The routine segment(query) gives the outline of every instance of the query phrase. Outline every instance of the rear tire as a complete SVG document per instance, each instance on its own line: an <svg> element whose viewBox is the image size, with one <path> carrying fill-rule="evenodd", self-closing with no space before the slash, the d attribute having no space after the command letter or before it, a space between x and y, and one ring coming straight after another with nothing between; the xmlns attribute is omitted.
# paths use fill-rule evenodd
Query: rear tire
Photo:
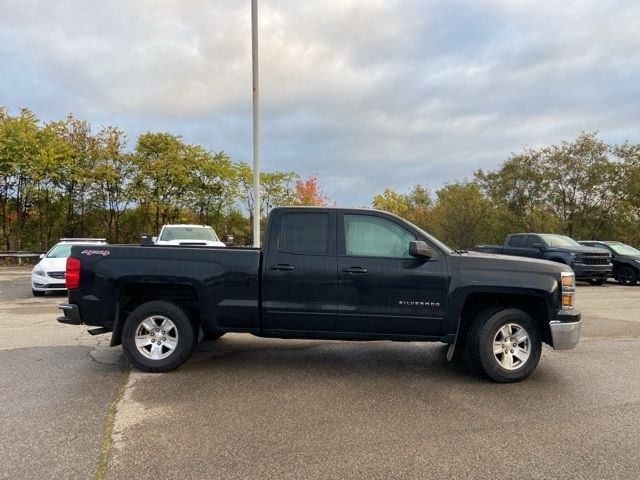
<svg viewBox="0 0 640 480"><path fill-rule="evenodd" d="M521 310L513 308L496 308L480 313L475 319L469 332L467 349L470 361L476 369L498 383L509 383L523 380L533 373L540 359L542 347L537 325L529 314Z"/></svg>
<svg viewBox="0 0 640 480"><path fill-rule="evenodd" d="M127 318L124 324L122 334L122 341L123 349L129 360L136 368L147 372L156 373L165 372L175 369L187 360L195 349L197 342L196 328L186 313L179 305L166 301L160 301L156 300L145 303L137 307Z"/></svg>
<svg viewBox="0 0 640 480"><path fill-rule="evenodd" d="M41 297L45 295L47 293L44 291L39 291L32 289L32 295L36 297Z"/></svg>
<svg viewBox="0 0 640 480"><path fill-rule="evenodd" d="M616 279L620 284L628 286L632 286L636 284L638 279L638 272L633 269L634 268L628 267L623 267L617 272Z"/></svg>

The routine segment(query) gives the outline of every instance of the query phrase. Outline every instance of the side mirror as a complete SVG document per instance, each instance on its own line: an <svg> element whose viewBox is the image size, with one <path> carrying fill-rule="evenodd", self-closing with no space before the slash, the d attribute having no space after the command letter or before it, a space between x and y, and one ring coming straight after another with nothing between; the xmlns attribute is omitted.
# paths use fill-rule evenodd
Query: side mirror
<svg viewBox="0 0 640 480"><path fill-rule="evenodd" d="M153 241L149 236L148 234L142 234L141 237L140 242L142 246L146 246L153 245L154 242Z"/></svg>
<svg viewBox="0 0 640 480"><path fill-rule="evenodd" d="M427 259L431 258L436 254L433 250L426 242L422 241L411 241L409 244L409 254L414 257Z"/></svg>
<svg viewBox="0 0 640 480"><path fill-rule="evenodd" d="M226 246L233 246L234 244L234 236L232 235L227 235L226 237L226 241L224 242Z"/></svg>
<svg viewBox="0 0 640 480"><path fill-rule="evenodd" d="M43 254L40 254L39 257L41 259L43 259L45 256L44 252Z"/></svg>
<svg viewBox="0 0 640 480"><path fill-rule="evenodd" d="M543 249L544 251L544 245L541 243L534 243L530 246L533 248L535 248L542 251Z"/></svg>

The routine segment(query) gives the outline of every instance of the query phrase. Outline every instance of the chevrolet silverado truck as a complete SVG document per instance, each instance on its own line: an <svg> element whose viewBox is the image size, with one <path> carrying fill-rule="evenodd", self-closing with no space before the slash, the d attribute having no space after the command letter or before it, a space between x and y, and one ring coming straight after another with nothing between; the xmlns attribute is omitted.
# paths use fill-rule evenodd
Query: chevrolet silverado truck
<svg viewBox="0 0 640 480"><path fill-rule="evenodd" d="M475 250L481 252L544 259L564 264L570 266L574 272L577 280L583 280L593 285L602 285L612 274L611 254L600 249L584 246L567 236L554 234L520 233L518 234L511 234L507 236L503 245L477 245Z"/></svg>
<svg viewBox="0 0 640 480"><path fill-rule="evenodd" d="M447 356L450 361L458 347L466 347L471 364L496 382L516 382L529 376L537 366L544 342L558 350L575 348L580 336L581 314L574 306L575 284L574 274L569 266L548 261L453 250L418 227L394 215L376 210L304 207L274 208L269 216L263 249L172 246L111 245L96 247L73 247L66 268L68 302L59 305L65 315L58 318L60 323L93 325L92 334L111 332L111 346L121 345L132 365L147 372L166 372L186 362L203 336L214 340L228 332L241 332L263 337L290 339L438 341L449 345Z"/></svg>

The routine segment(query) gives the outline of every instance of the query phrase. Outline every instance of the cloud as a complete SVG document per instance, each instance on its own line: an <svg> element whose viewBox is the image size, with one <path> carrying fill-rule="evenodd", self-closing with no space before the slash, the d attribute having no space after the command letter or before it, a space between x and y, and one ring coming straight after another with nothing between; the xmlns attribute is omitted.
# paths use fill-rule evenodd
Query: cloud
<svg viewBox="0 0 640 480"><path fill-rule="evenodd" d="M260 0L260 28L262 157L265 168L316 172L328 196L345 205L363 205L387 186L405 191L417 182L436 187L446 180L469 177L476 168L493 168L512 151L573 138L581 130L598 130L609 142L640 141L640 50L636 47L640 7L633 2L471 1L430 1ZM167 130L213 149L223 149L237 160L251 161L251 86L250 3L235 0L197 1L24 1L4 0L0 8L0 56L4 70L0 78L0 103L14 109L26 105L46 120L60 117L70 111L96 125L117 124L134 136L145 130Z"/></svg>

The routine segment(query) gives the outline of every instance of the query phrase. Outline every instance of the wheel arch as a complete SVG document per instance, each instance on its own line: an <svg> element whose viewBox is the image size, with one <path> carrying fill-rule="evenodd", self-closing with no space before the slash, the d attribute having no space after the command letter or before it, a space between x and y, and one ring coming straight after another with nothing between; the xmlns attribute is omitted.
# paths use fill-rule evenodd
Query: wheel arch
<svg viewBox="0 0 640 480"><path fill-rule="evenodd" d="M183 308L191 320L198 327L200 323L200 311L197 290L191 285L167 283L152 283L137 282L124 284L120 290L117 303L116 314L111 341L111 346L121 345L122 332L124 324L132 311L139 306L150 301L159 300L167 301L178 305Z"/></svg>
<svg viewBox="0 0 640 480"><path fill-rule="evenodd" d="M517 308L527 313L534 319L542 341L546 343L551 343L551 335L549 323L551 317L549 306L543 295L534 295L530 293L507 293L485 292L473 292L466 296L461 309L455 343L456 346L465 344L471 324L479 314L490 309L502 310L508 308Z"/></svg>

